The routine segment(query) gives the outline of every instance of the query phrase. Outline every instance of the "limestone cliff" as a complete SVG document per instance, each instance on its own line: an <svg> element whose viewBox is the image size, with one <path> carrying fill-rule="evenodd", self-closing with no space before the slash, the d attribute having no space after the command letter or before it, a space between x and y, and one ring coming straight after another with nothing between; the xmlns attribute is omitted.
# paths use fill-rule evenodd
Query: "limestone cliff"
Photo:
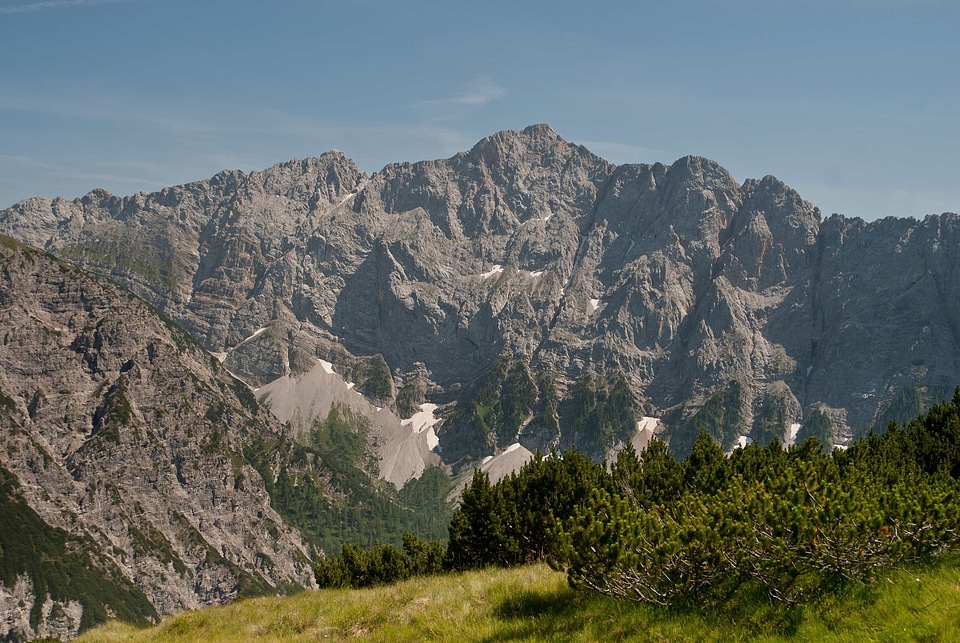
<svg viewBox="0 0 960 643"><path fill-rule="evenodd" d="M841 445L891 412L906 390L918 390L926 401L960 382L960 243L957 214L866 222L835 215L829 219L773 176L739 182L714 161L690 156L668 164L614 166L540 125L493 135L448 160L393 164L367 178L338 151L252 173L224 172L206 181L120 199L97 190L76 201L33 199L0 213L0 229L135 290L188 330L203 346L224 356L226 366L255 386L313 369L317 357L334 363L343 373L380 354L392 375L392 395L383 404L399 411L399 390L414 385L440 403L454 401L500 359L518 357L552 377L561 397L590 372L620 372L648 416L663 417L667 434L688 442L697 427L711 426L703 406L727 404L725 446L747 437L790 439L790 427L815 418L826 441ZM529 449L564 443L564 417L556 416L555 428L505 435L462 449L463 431L450 423L440 431L440 453L477 459L517 440Z"/></svg>
<svg viewBox="0 0 960 643"><path fill-rule="evenodd" d="M0 237L0 482L4 512L0 574L0 637L60 636L66 638L112 613L128 620L151 620L162 614L223 602L242 595L283 592L314 585L310 561L315 553L273 510L262 478L243 456L243 448L253 434L282 437L283 429L256 401L252 394L191 337L135 295L99 281L80 269L5 237Z"/></svg>

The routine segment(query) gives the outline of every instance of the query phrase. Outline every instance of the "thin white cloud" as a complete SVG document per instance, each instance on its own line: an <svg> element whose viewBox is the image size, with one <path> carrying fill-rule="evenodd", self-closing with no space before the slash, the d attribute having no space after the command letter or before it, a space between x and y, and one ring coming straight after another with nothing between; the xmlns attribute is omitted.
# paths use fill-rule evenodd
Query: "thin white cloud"
<svg viewBox="0 0 960 643"><path fill-rule="evenodd" d="M466 89L463 93L443 98L420 101L411 107L429 120L436 121L449 121L467 118L490 103L506 96L507 91L488 78L476 78Z"/></svg>
<svg viewBox="0 0 960 643"><path fill-rule="evenodd" d="M443 153L453 153L471 145L475 142L475 134L457 128L431 123L395 123L391 124L373 123L354 124L348 123L336 123L304 114L279 109L250 107L235 109L245 115L244 132L279 137L293 137L315 141L323 145L348 143L352 141L362 145L368 142L372 144L379 140L401 141L428 140L436 142Z"/></svg>
<svg viewBox="0 0 960 643"><path fill-rule="evenodd" d="M115 170L127 170L136 169L152 175L161 175L169 172L172 168L156 164L151 164L132 161L120 161L102 162L94 160L86 160L82 163L66 164L32 157L0 154L0 168L13 168L37 170L39 175L61 179L80 179L86 181L99 181L109 183L137 184L162 187L168 184L153 178L133 175L128 172L118 172ZM86 170L77 169L84 166Z"/></svg>
<svg viewBox="0 0 960 643"><path fill-rule="evenodd" d="M12 167L28 168L39 169L43 169L51 167L49 163L34 157L19 155L0 154L0 168L5 166Z"/></svg>
<svg viewBox="0 0 960 643"><path fill-rule="evenodd" d="M489 79L477 79L472 84L468 91L460 95L444 98L424 101L423 105L441 106L476 106L481 107L506 95L506 91Z"/></svg>
<svg viewBox="0 0 960 643"><path fill-rule="evenodd" d="M0 15L6 15L32 13L42 12L65 8L103 5L114 4L127 4L137 0L44 0L46 1L35 2L5 7L0 7Z"/></svg>
<svg viewBox="0 0 960 643"><path fill-rule="evenodd" d="M186 117L170 114L127 102L120 96L88 93L66 90L71 97L71 101L64 101L61 96L53 96L49 92L39 93L15 87L0 87L0 112L4 110L48 114L70 118L138 123L174 134L192 136L212 133L222 131L222 127L212 123L199 122Z"/></svg>

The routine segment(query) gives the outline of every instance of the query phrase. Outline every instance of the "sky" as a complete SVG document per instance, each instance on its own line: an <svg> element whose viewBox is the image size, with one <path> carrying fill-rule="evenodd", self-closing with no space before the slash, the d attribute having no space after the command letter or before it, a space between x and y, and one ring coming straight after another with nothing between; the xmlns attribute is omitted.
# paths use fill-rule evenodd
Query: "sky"
<svg viewBox="0 0 960 643"><path fill-rule="evenodd" d="M739 181L774 174L827 214L837 212L866 219L960 211L960 2L953 0L721 0L630 2L380 0L0 0L0 209L32 196L76 198L99 186L121 196L206 178L223 169L254 170L339 148L369 174L389 163L449 157L497 131L547 122L564 138L616 163L669 163L690 153L721 163Z"/></svg>

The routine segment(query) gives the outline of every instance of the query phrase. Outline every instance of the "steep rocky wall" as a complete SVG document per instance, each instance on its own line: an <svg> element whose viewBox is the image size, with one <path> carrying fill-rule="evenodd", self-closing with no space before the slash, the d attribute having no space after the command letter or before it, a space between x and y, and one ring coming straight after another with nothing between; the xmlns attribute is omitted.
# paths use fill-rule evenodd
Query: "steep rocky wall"
<svg viewBox="0 0 960 643"><path fill-rule="evenodd" d="M262 479L243 457L242 448L250 434L282 434L281 426L257 405L251 393L181 329L158 316L150 305L128 292L100 283L74 266L0 236L0 470L10 474L7 502L26 504L25 516L36 514L40 531L54 540L67 538L64 556L87 557L83 567L101 571L102 582L134 587L148 600L130 613L143 618L227 601L238 596L313 586L310 550L273 510ZM37 583L44 574L60 574L67 563L52 561L10 572L4 596L40 592L16 613L30 613L33 602L58 606L43 609L41 623L32 622L33 634L62 633L64 617L76 628L88 616L71 617L78 603L105 613L124 613L110 598L68 594L76 588L70 581ZM7 618L7 635L21 627Z"/></svg>
<svg viewBox="0 0 960 643"><path fill-rule="evenodd" d="M258 173L224 172L210 180L123 199L96 192L74 202L30 200L0 214L0 229L128 285L163 309L212 352L230 351L230 368L255 386L297 372L314 357L382 354L396 377L422 372L447 394L475 379L504 355L519 356L554 374L562 391L589 371L624 372L636 396L677 425L734 380L743 386L742 414L746 434L774 396L790 398L782 434L825 404L839 423L831 440L840 444L871 425L878 412L909 385L936 391L960 382L957 215L866 222L835 216L823 220L818 210L773 176L739 182L712 160L688 156L670 165L611 165L542 125L493 135L451 159L390 165L367 179L340 153L278 165ZM273 338L233 351L257 329L269 325ZM146 259L136 262L110 248L143 246ZM446 431L444 440L458 440L457 431Z"/></svg>

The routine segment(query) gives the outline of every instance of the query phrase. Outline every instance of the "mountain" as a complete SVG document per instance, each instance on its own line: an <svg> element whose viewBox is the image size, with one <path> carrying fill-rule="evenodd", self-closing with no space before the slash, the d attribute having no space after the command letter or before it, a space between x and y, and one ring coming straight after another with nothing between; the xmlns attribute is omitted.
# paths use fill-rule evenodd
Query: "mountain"
<svg viewBox="0 0 960 643"><path fill-rule="evenodd" d="M960 382L960 219L956 214L869 222L836 215L828 217L772 176L738 182L714 161L688 156L671 164L614 166L541 124L522 130L501 132L446 160L392 164L368 177L340 152L280 164L258 173L223 172L208 180L120 198L98 189L75 201L30 199L0 213L0 231L123 285L148 300L254 388L285 378L302 378L324 360L380 407L409 418L425 401L439 404L438 450L445 463L462 466L520 445L529 450L576 446L597 458L632 438L643 417L658 417L673 450L683 454L701 428L711 432L727 449L746 440L797 440L813 434L837 446L891 419L910 417Z"/></svg>
<svg viewBox="0 0 960 643"><path fill-rule="evenodd" d="M281 593L315 585L311 565L315 550L275 512L259 472L245 459L244 450L254 437L283 439L283 427L258 405L246 386L233 377L195 341L146 302L51 256L0 236L0 463L0 500L3 518L0 536L0 636L14 640L36 636L69 637L110 615L145 624L160 615L224 602L238 596Z"/></svg>

